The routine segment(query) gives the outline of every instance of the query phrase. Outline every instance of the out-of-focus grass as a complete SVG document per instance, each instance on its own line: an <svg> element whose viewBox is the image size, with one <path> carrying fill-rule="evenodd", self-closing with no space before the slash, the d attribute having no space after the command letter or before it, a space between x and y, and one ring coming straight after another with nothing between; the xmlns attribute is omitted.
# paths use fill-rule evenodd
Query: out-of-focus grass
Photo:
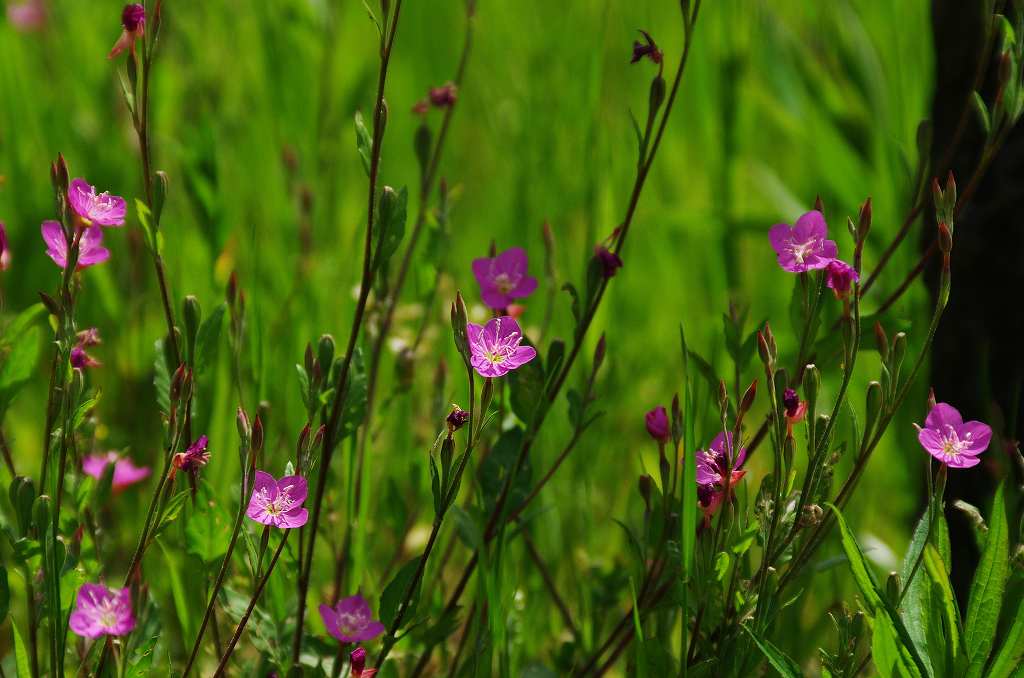
<svg viewBox="0 0 1024 678"><path fill-rule="evenodd" d="M705 1L691 63L618 273L594 329L607 333L608 359L599 388L605 413L546 492L535 536L574 610L587 610L587 579L573 575L580 567L612 568L624 558L623 537L611 518L638 518L635 476L656 464L642 425L642 412L670 399L679 382L678 323L685 322L689 341L733 382L722 341L721 316L731 301L749 308L748 328L766 318L786 337L792 278L777 268L765 235L770 224L795 219L820 194L842 254L853 250L843 224L866 196L873 196L875 226L864 259L869 269L908 209L915 158L915 127L928 109L932 63L926 2ZM281 0L249 3L167 1L153 94L156 164L172 177L164 220L168 273L176 300L191 292L209 309L221 299L228 273L237 268L249 301L255 383L247 383L248 395L270 403L268 434L276 473L283 467L303 419L294 368L306 343L326 331L344 341L353 309L366 207L366 181L354 146L353 112L371 107L376 69L376 33L359 2ZM455 197L445 299L459 287L476 299L469 261L489 247L526 246L534 274L541 274L543 221L552 223L559 280L580 279L585 256L621 219L637 156L628 111L644 116L652 65L627 63L636 28L649 29L673 64L680 47L678 8L671 0L512 3L481 1L475 43L441 169ZM0 22L0 220L7 222L14 264L2 277L5 313L20 310L57 285L57 270L43 252L38 223L53 214L47 164L62 151L75 175L130 199L140 194L139 163L113 64L104 58L118 33L119 2L54 2L46 30L25 35ZM153 343L163 332L154 279L135 221L106 235L113 260L87 272L79 324L99 326L105 339L93 379L103 388L101 442L153 463L162 440L152 387ZM460 0L405 4L387 89L390 110L380 178L389 185L416 185L412 104L453 74L464 30ZM908 426L914 402L879 451L847 514L852 525L901 553L918 495L920 459ZM435 424L414 420L426 405L398 398L377 421L385 424L371 445L370 516L383 512L385 476L397 474L408 504L430 520L424 455ZM228 489L237 469L228 367L224 360L202 389L197 416L215 454L207 475L215 488ZM528 600L515 614L516 663L554 651L561 626L537 577L525 569L510 581ZM843 572L806 593L783 646L802 660L830 638L822 608L853 590ZM41 372L3 422L19 465L37 471L46 380ZM370 520L368 562L350 583L375 595L396 539L384 522ZM434 306L439 326L417 364L418 398L427 398L437 345L448 349L444 307ZM139 529L140 491L117 499L130 507L112 527L125 553ZM925 327L924 295L917 290L896 308L918 342ZM536 448L535 467L545 467L557 452L568 427L553 421ZM311 247L302 252L298 193L306 187L314 198ZM566 336L572 328L565 294L558 296L553 332ZM898 254L880 288L894 288L910 256ZM528 301L527 326L535 328L545 303L543 289ZM877 357L865 351L854 395L876 371ZM401 309L397 335L411 336L419 308ZM407 299L417 299L431 284L428 276L414 275ZM171 609L169 585L154 582L154 592ZM751 480L758 480L768 464L755 455ZM327 4L334 6L335 28L324 28ZM344 509L343 482L330 495ZM448 398L463 400L458 381ZM781 346L792 357L795 340Z"/></svg>

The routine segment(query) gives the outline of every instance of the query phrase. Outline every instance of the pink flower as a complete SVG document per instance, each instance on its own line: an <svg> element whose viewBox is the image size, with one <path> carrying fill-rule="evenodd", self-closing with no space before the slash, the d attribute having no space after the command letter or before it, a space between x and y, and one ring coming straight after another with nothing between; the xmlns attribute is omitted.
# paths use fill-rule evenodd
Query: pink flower
<svg viewBox="0 0 1024 678"><path fill-rule="evenodd" d="M827 239L827 227L823 214L818 211L811 211L804 214L798 218L794 226L782 223L774 225L769 232L769 239L777 254L778 263L784 270L795 273L825 268L837 255L838 250L835 242Z"/></svg>
<svg viewBox="0 0 1024 678"><path fill-rule="evenodd" d="M537 288L537 279L527 275L528 269L527 253L521 248L515 247L504 251L493 258L478 258L473 261L472 268L481 289L481 296L485 304L496 310L506 309L515 299L529 296Z"/></svg>
<svg viewBox="0 0 1024 678"><path fill-rule="evenodd" d="M599 245L595 247L595 256L599 261L602 267L602 273L605 278L609 278L614 277L618 269L623 266L623 262L618 255L603 245Z"/></svg>
<svg viewBox="0 0 1024 678"><path fill-rule="evenodd" d="M6 232L4 223L0 221L0 271L6 270L9 268L11 256Z"/></svg>
<svg viewBox="0 0 1024 678"><path fill-rule="evenodd" d="M457 97L457 88L453 83L449 82L439 87L430 88L428 97L432 105L439 108L451 107L455 104Z"/></svg>
<svg viewBox="0 0 1024 678"><path fill-rule="evenodd" d="M385 632L385 626L381 622L372 619L372 613L368 603L361 595L355 595L338 601L334 607L322 603L318 608L324 624L331 635L341 642L363 642L372 640Z"/></svg>
<svg viewBox="0 0 1024 678"><path fill-rule="evenodd" d="M70 364L76 369L82 369L96 367L102 365L99 361L95 359L86 352L82 345L77 345L70 351Z"/></svg>
<svg viewBox="0 0 1024 678"><path fill-rule="evenodd" d="M125 220L126 210L126 203L122 197L111 195L107 192L97 194L95 188L82 178L75 178L70 183L68 191L68 200L73 210L86 225L113 226L122 226Z"/></svg>
<svg viewBox="0 0 1024 678"><path fill-rule="evenodd" d="M112 482L112 486L116 493L131 485L141 481L151 475L151 470L147 467L136 467L129 457L120 457L116 452L111 451L106 454L92 454L83 459L82 467L84 473L97 479L102 478L106 466L111 463L115 464Z"/></svg>
<svg viewBox="0 0 1024 678"><path fill-rule="evenodd" d="M25 0L21 2L12 2L7 5L7 17L12 26L22 32L28 32L38 30L45 26L47 15L46 6L44 0Z"/></svg>
<svg viewBox="0 0 1024 678"><path fill-rule="evenodd" d="M307 496L307 480L300 476L287 476L275 481L272 475L263 471L256 470L254 487L247 510L248 517L261 524L288 529L300 527L308 521L308 512L302 505Z"/></svg>
<svg viewBox="0 0 1024 678"><path fill-rule="evenodd" d="M179 470L191 473L197 473L199 469L207 464L210 458L210 454L208 451L208 437L202 434L198 439L189 446L185 452L180 452L175 454L172 461L174 469L171 474Z"/></svg>
<svg viewBox="0 0 1024 678"><path fill-rule="evenodd" d="M745 475L745 471L741 469L746 457L746 448L742 448L735 455L732 446L732 434L719 433L713 440L707 450L698 450L696 458L696 479L698 487L698 500L704 510L706 521L717 510L728 492L727 488L735 486Z"/></svg>
<svg viewBox="0 0 1024 678"><path fill-rule="evenodd" d="M951 468L967 468L977 465L981 461L976 457L986 450L991 438L991 427L979 421L964 422L958 410L945 403L938 403L931 410L927 416L924 428L916 425L919 442L928 453Z"/></svg>
<svg viewBox="0 0 1024 678"><path fill-rule="evenodd" d="M90 226L84 230L79 241L79 254L76 268L81 269L106 261L110 256L110 252L102 246L103 233L99 226ZM48 220L42 223L41 230L43 239L47 246L47 254L60 268L66 268L69 246L62 228L58 221Z"/></svg>
<svg viewBox="0 0 1024 678"><path fill-rule="evenodd" d="M78 332L76 336L78 341L78 345L84 347L89 347L101 344L102 342L101 337L100 339L98 328L92 327Z"/></svg>
<svg viewBox="0 0 1024 678"><path fill-rule="evenodd" d="M121 53L127 48L134 54L136 40L143 36L145 24L145 10L143 5L138 3L129 3L122 9L122 33L108 55L108 59L112 59Z"/></svg>
<svg viewBox="0 0 1024 678"><path fill-rule="evenodd" d="M352 678L372 678L377 674L378 669L365 669L366 651L363 647L358 647L350 653L351 672Z"/></svg>
<svg viewBox="0 0 1024 678"><path fill-rule="evenodd" d="M655 440L664 445L669 440L670 430L668 416L664 406L659 406L645 413L645 424L648 434Z"/></svg>
<svg viewBox="0 0 1024 678"><path fill-rule="evenodd" d="M76 610L70 614L69 624L72 631L78 635L93 639L106 635L125 636L135 628L136 621L133 615L129 588L109 589L99 584L84 583L78 590Z"/></svg>
<svg viewBox="0 0 1024 678"><path fill-rule="evenodd" d="M502 376L535 358L537 354L533 347L520 345L523 338L520 328L515 319L508 315L490 319L484 327L474 323L467 323L467 331L471 354L471 364L481 376L489 378Z"/></svg>
<svg viewBox="0 0 1024 678"><path fill-rule="evenodd" d="M634 41L631 62L629 63L637 63L646 57L656 64L661 64L663 57L663 53L658 48L650 34L642 30L638 30L644 38L644 42Z"/></svg>
<svg viewBox="0 0 1024 678"><path fill-rule="evenodd" d="M844 297L848 292L852 283L859 281L859 276L857 272L853 267L838 259L834 259L827 264L825 269L826 283L829 288L834 290L836 296L840 298Z"/></svg>

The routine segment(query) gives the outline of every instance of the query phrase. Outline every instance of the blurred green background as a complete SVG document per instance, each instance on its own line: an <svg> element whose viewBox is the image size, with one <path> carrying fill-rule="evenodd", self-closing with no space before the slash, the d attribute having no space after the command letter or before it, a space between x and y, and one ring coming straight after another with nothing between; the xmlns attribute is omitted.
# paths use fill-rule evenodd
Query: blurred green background
<svg viewBox="0 0 1024 678"><path fill-rule="evenodd" d="M685 323L689 342L735 387L723 342L722 315L732 303L748 310L747 331L769 318L790 362L797 346L787 318L793 278L779 269L765 235L772 224L797 218L820 195L841 255L853 256L844 221L868 195L874 202L874 226L864 258L869 270L908 209L917 154L914 131L930 106L933 61L927 2L705 0L684 84L640 206L624 260L589 339L607 334L608 357L598 388L605 413L545 492L534 535L585 635L594 593L582 571L612 572L626 560L625 537L612 518L637 522L642 511L635 478L656 466L655 449L643 429L643 412L670 400L680 381L678 324ZM366 207L366 179L354 146L353 113L371 109L377 69L377 34L360 1L167 1L153 88L154 166L168 172L172 184L163 220L168 275L175 299L195 293L207 311L221 301L229 272L237 269L248 303L246 407L265 399L273 473L282 473L304 418L295 370L307 342L326 332L345 342L355 301ZM652 63L629 65L630 45L644 27L664 49L668 69L678 58L682 30L677 3L670 0L571 0L531 4L480 0L474 44L442 164L454 200L439 305L421 304L434 281L428 265L416 267L394 334L410 339L423 312L437 317L416 359L415 389L394 399L385 383L372 443L365 567L348 583L376 597L399 538L385 514L397 499L427 527L432 516L425 454L441 422L432 418L431 383L439 354L455 364L447 327L447 300L460 288L483 317L469 263L490 247L525 246L542 287L527 303L524 327L534 337L547 303L541 224L552 224L558 282L581 279L586 258L622 219L637 160L629 112L644 116ZM141 194L138 154L117 79L124 62L105 59L120 30L118 1L52 1L45 28L22 32L0 19L0 219L7 224L13 266L0 275L5 318L37 301L37 291L56 289L58 270L44 253L38 225L53 214L48 164L62 151L73 175L132 200ZM78 323L99 328L104 339L91 380L101 388L99 443L153 465L160 455L161 428L152 385L154 343L164 331L152 269L132 210L127 229L106 231L111 261L86 272ZM417 184L412 105L454 73L465 29L462 1L405 2L387 87L389 109L380 181L396 187ZM909 425L924 409L913 400L880 449L846 516L881 567L902 553L921 498L923 460ZM546 661L564 637L561 621L528 559L510 575L525 603L513 608L514 662ZM238 471L227 349L200 387L197 420L210 435L213 458L205 476L214 488L230 488ZM849 576L841 568L821 578L791 611L793 631L777 641L802 662L833 640L824 607L853 597ZM2 423L19 466L37 472L46 381L43 366ZM127 559L149 489L135 488L118 497L117 519L106 526ZM919 343L929 314L923 287L905 296L894 312ZM567 438L568 424L554 415L532 457L534 469L545 469ZM866 380L877 377L877 356L865 352L851 399L860 413ZM551 335L568 337L572 327L567 294L557 293ZM895 288L914 253L906 247L889 268L878 292ZM345 508L345 460L328 495L339 513ZM769 462L755 454L746 486L755 490ZM466 404L459 375L450 383L444 400ZM833 394L839 366L825 363L826 387ZM326 592L330 577L326 549L317 583ZM167 586L156 583L152 594L173 610ZM302 194L312 197L312 218L302 220ZM755 360L742 382L761 376ZM381 372L392 382L390 357ZM387 477L399 491L385 493Z"/></svg>

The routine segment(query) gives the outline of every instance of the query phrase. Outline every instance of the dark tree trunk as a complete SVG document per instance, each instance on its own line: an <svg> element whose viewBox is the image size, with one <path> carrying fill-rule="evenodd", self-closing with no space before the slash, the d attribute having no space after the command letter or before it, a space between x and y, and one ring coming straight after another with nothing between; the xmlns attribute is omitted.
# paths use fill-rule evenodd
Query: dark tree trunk
<svg viewBox="0 0 1024 678"><path fill-rule="evenodd" d="M1024 135L1019 127L1011 133L982 179L972 200L962 210L955 226L952 260L952 293L932 350L932 381L937 399L955 405L967 419L980 419L993 426L994 442L978 467L950 472L946 493L947 507L960 498L986 511L1001 472L1017 473L1006 452L1022 421L1020 391L1024 365L1024 302L1020 297L1024 290ZM933 0L933 30L936 53L936 79L932 113L933 124L932 169L943 175L951 169L962 193L977 168L985 139L975 114L970 111L963 137L945 168L940 165L952 141L975 80L980 59L992 63L991 55L984 55L982 3L959 0ZM978 557L970 523L958 510L946 509L953 549L952 579L963 610ZM937 292L939 256L934 258L924 275L934 298ZM995 68L986 68L981 89L986 101L993 101ZM934 241L934 211L925 220L921 241L922 252Z"/></svg>

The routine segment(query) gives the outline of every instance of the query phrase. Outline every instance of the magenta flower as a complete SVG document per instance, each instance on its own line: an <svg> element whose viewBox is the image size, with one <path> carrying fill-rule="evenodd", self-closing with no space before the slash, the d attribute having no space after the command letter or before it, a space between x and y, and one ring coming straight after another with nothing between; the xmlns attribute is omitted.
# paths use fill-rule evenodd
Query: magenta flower
<svg viewBox="0 0 1024 678"><path fill-rule="evenodd" d="M658 48L651 36L646 31L640 30L640 32L644 38L644 42L634 41L632 53L631 63L636 63L646 57L656 64L662 63L663 54Z"/></svg>
<svg viewBox="0 0 1024 678"><path fill-rule="evenodd" d="M99 226L90 226L84 230L79 241L79 254L76 268L81 269L106 261L110 256L110 252L102 246L103 233ZM67 264L69 246L62 228L58 221L48 220L42 223L41 230L42 236L47 246L47 254L60 268L66 268Z"/></svg>
<svg viewBox="0 0 1024 678"><path fill-rule="evenodd" d="M174 469L172 473L180 470L191 473L197 473L199 469L207 464L210 458L210 454L208 451L208 437L202 434L198 439L189 446L185 452L180 452L175 454L172 461Z"/></svg>
<svg viewBox="0 0 1024 678"><path fill-rule="evenodd" d="M834 259L827 264L825 269L826 283L829 288L833 289L837 297L842 298L848 293L852 283L859 281L859 276L857 272L853 267L838 259Z"/></svg>
<svg viewBox="0 0 1024 678"><path fill-rule="evenodd" d="M669 422L666 408L662 406L657 406L645 414L645 424L648 434L655 440L664 445L669 440L670 432Z"/></svg>
<svg viewBox="0 0 1024 678"><path fill-rule="evenodd" d="M248 517L261 524L288 529L304 526L308 519L308 512L302 505L307 496L308 487L306 479L300 476L287 476L275 481L272 475L263 471L256 470L254 487L247 510Z"/></svg>
<svg viewBox="0 0 1024 678"><path fill-rule="evenodd" d="M9 268L11 256L6 232L4 223L0 221L0 271L6 270Z"/></svg>
<svg viewBox="0 0 1024 678"><path fill-rule="evenodd" d="M12 2L7 4L7 17L12 26L21 32L28 32L38 30L46 26L47 12L44 0L25 0L21 2Z"/></svg>
<svg viewBox="0 0 1024 678"><path fill-rule="evenodd" d="M75 178L70 183L68 191L68 200L73 210L86 225L113 226L122 226L125 220L126 210L126 203L122 197L111 195L107 192L97 194L95 188L82 178Z"/></svg>
<svg viewBox="0 0 1024 678"><path fill-rule="evenodd" d="M619 268L623 267L623 261L618 255L603 245L599 245L595 247L595 256L599 261L602 267L602 275L606 278L610 278L614 276Z"/></svg>
<svg viewBox="0 0 1024 678"><path fill-rule="evenodd" d="M355 595L338 601L334 607L322 603L318 608L324 624L331 635L341 642L364 642L372 640L385 632L385 626L379 621L372 619L372 614L368 603L361 595Z"/></svg>
<svg viewBox="0 0 1024 678"><path fill-rule="evenodd" d="M741 448L734 457L732 447L732 437L731 433L719 433L713 440L707 450L698 450L696 458L696 479L698 486L698 498L707 518L714 513L726 495L726 484L731 488L743 478L745 471L741 469L746 457L746 448Z"/></svg>
<svg viewBox="0 0 1024 678"><path fill-rule="evenodd" d="M431 104L438 108L443 108L453 106L457 98L457 88L455 84L449 82L444 85L430 89L428 95Z"/></svg>
<svg viewBox="0 0 1024 678"><path fill-rule="evenodd" d="M141 481L151 475L151 470L147 467L136 467L129 457L120 457L116 452L111 451L106 454L92 454L83 459L82 467L84 473L97 479L102 478L106 466L111 463L115 463L112 486L116 493L131 485Z"/></svg>
<svg viewBox="0 0 1024 678"><path fill-rule="evenodd" d="M991 438L991 427L979 421L964 422L958 410L945 403L938 403L931 410L927 416L924 428L916 425L919 442L926 451L941 462L952 468L967 468L977 465L981 461L976 457L986 450Z"/></svg>
<svg viewBox="0 0 1024 678"><path fill-rule="evenodd" d="M82 345L77 345L72 348L69 356L72 367L76 369L85 369L100 366L101 363L88 354Z"/></svg>
<svg viewBox="0 0 1024 678"><path fill-rule="evenodd" d="M377 674L378 670L373 668L369 669L365 669L366 655L366 651L363 647L358 647L350 653L351 673L352 678L372 678Z"/></svg>
<svg viewBox="0 0 1024 678"><path fill-rule="evenodd" d="M94 639L107 635L125 636L135 628L136 621L133 615L129 588L109 589L99 584L84 583L78 590L76 608L70 615L69 622L71 630L79 636Z"/></svg>
<svg viewBox="0 0 1024 678"><path fill-rule="evenodd" d="M76 336L78 341L78 345L84 347L89 347L101 344L102 342L99 333L98 328L92 327L78 332Z"/></svg>
<svg viewBox="0 0 1024 678"><path fill-rule="evenodd" d="M504 251L493 258L478 258L473 261L472 268L481 289L481 296L485 304L495 310L506 309L515 299L529 296L537 288L537 279L528 275L528 258L524 249L515 247Z"/></svg>
<svg viewBox="0 0 1024 678"><path fill-rule="evenodd" d="M145 10L143 5L139 3L129 3L123 8L121 19L123 31L108 55L109 60L122 53L125 49L129 49L134 54L136 40L143 36L145 24Z"/></svg>
<svg viewBox="0 0 1024 678"><path fill-rule="evenodd" d="M798 218L794 226L782 223L774 225L769 232L769 239L777 254L779 265L786 271L797 273L824 268L837 256L838 250L835 242L827 239L827 227L823 214L818 211L811 211L804 214Z"/></svg>
<svg viewBox="0 0 1024 678"><path fill-rule="evenodd" d="M502 376L535 358L537 354L533 346L520 346L523 337L520 328L515 319L508 315L490 319L484 327L474 323L467 323L467 331L471 354L471 364L481 376L489 378Z"/></svg>

